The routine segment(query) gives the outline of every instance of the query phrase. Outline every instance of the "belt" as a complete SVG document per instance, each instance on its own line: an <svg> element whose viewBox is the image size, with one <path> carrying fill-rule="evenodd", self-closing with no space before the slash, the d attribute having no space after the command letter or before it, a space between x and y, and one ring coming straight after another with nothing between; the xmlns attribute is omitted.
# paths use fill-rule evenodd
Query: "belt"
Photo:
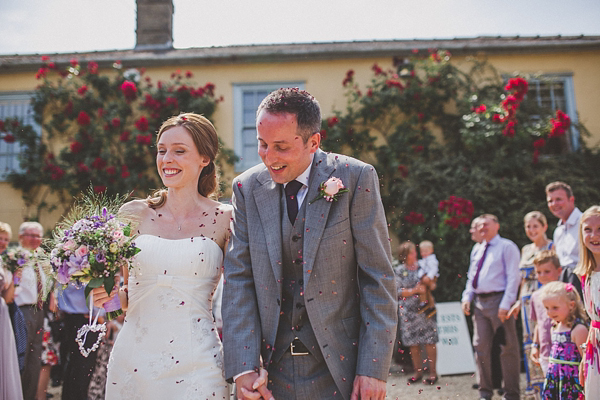
<svg viewBox="0 0 600 400"><path fill-rule="evenodd" d="M308 350L304 344L300 341L298 337L295 337L293 341L291 342L290 347L291 355L294 356L301 356L308 355L310 354Z"/></svg>
<svg viewBox="0 0 600 400"><path fill-rule="evenodd" d="M481 298L488 298L497 295L505 293L501 291L496 291L494 292L482 293L478 293L475 295Z"/></svg>

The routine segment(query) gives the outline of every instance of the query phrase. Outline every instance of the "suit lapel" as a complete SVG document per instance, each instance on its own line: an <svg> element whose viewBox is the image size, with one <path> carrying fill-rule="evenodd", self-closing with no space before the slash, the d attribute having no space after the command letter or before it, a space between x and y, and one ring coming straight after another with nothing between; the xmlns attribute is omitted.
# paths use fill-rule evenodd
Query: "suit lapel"
<svg viewBox="0 0 600 400"><path fill-rule="evenodd" d="M331 206L331 202L320 199L311 204L308 203L318 196L320 184L328 179L333 173L335 169L328 161L327 154L319 149L314 157L313 164L309 180L309 187L307 195L305 199L306 205L305 227L303 256L304 260L304 281L309 283L309 278L312 271L314 262L324 228L326 224Z"/></svg>
<svg viewBox="0 0 600 400"><path fill-rule="evenodd" d="M260 184L253 192L266 241L269 258L274 274L276 280L281 290L282 274L282 242L281 219L281 195L279 187L270 177L268 170L265 170L256 177Z"/></svg>

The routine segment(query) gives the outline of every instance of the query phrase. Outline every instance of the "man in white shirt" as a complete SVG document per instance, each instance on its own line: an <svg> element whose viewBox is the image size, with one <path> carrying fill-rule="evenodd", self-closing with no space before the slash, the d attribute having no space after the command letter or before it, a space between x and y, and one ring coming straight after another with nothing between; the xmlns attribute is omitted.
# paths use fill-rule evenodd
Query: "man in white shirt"
<svg viewBox="0 0 600 400"><path fill-rule="evenodd" d="M579 225L582 213L575 205L575 199L571 187L564 182L556 181L547 185L545 190L546 194L548 207L552 214L557 217L559 221L553 235L554 248L557 255L563 268L561 275L560 280L567 283L572 283L577 289L581 296L581 286L578 277L572 272L579 260Z"/></svg>
<svg viewBox="0 0 600 400"><path fill-rule="evenodd" d="M39 283L43 284L45 277L43 270L36 271L32 266L25 266L21 272L21 280L19 286L15 288L15 303L21 310L25 320L27 331L27 346L25 356L24 369L21 375L24 400L35 399L41 367L42 339L43 335L43 311L37 307L40 294L38 289ZM33 251L41 245L43 234L43 227L37 222L23 222L19 229L19 240L20 246L28 250Z"/></svg>
<svg viewBox="0 0 600 400"><path fill-rule="evenodd" d="M505 386L504 399L519 399L519 388L520 354L515 319L508 317L508 311L516 299L520 281L519 263L520 257L519 249L513 242L498 235L500 225L496 216L489 214L485 214L479 217L477 228L484 241L477 246L468 273L466 286L462 296L462 310L467 315L471 315L471 302L474 301L473 320L474 327L473 344L475 351L479 382L479 394L481 399L491 399L493 392L491 358L493 337L499 328L504 329L504 341L500 358Z"/></svg>

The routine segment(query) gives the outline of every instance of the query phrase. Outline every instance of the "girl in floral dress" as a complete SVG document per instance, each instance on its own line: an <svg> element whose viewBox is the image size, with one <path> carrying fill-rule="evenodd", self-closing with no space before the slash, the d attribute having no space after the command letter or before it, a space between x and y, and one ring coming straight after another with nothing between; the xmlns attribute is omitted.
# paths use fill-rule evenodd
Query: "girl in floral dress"
<svg viewBox="0 0 600 400"><path fill-rule="evenodd" d="M579 365L582 358L579 349L586 339L589 329L584 325L585 313L577 292L571 284L555 281L546 284L541 290L541 298L548 315L553 320L552 339L552 346L547 374L542 393L543 399L563 399L567 400L578 399L583 399L583 392L579 380Z"/></svg>
<svg viewBox="0 0 600 400"><path fill-rule="evenodd" d="M580 380L584 385L586 399L600 399L600 270L600 206L592 206L583 213L580 222L579 242L580 246L580 260L574 272L581 277L585 308L591 320L591 325L586 343L583 347L585 349L583 359L580 368Z"/></svg>

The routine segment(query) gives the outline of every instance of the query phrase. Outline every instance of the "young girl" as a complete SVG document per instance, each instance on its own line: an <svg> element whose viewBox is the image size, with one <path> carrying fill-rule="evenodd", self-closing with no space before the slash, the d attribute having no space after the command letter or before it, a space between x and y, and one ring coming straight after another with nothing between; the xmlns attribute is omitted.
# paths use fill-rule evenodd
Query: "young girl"
<svg viewBox="0 0 600 400"><path fill-rule="evenodd" d="M579 381L579 365L582 358L579 349L586 339L589 330L584 324L585 314L577 292L572 284L556 281L547 283L541 290L542 301L549 317L553 320L552 337L552 346L546 378L542 394L543 399L576 399L583 398L583 391Z"/></svg>
<svg viewBox="0 0 600 400"><path fill-rule="evenodd" d="M600 347L600 206L592 206L583 213L580 222L579 242L580 246L580 260L574 272L581 277L582 286L584 295L584 304L587 312L591 319L591 327L586 341L583 360L580 369L580 380L584 386L587 399L600 399L600 357L599 353Z"/></svg>

